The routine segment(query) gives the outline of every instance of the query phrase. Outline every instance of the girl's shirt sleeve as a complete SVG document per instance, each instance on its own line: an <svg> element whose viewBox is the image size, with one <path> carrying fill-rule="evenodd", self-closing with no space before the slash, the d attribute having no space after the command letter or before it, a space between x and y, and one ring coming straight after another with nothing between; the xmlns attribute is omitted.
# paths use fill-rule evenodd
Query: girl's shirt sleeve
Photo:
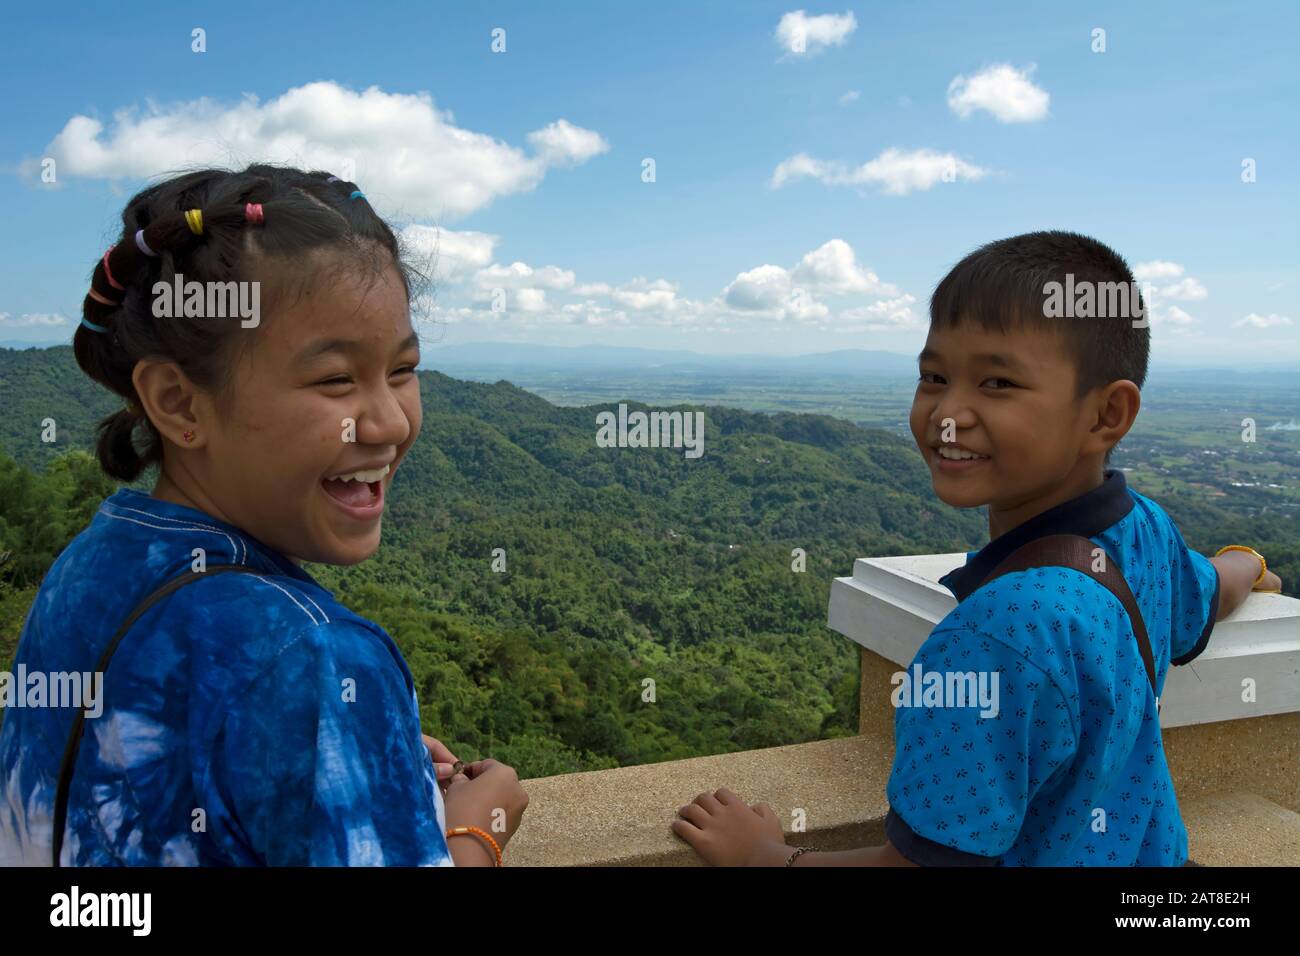
<svg viewBox="0 0 1300 956"><path fill-rule="evenodd" d="M908 682L895 684L895 758L886 791L890 808L885 833L901 854L919 865L993 865L1012 847L1025 821L1028 805L1036 793L1071 762L1077 749L1076 723L1064 694L1050 676L1007 644L965 626L947 628L942 623L921 647L907 671ZM948 692L943 698L925 697L926 675L938 675L946 686L952 672L973 673L975 681L965 683L965 702ZM958 659L952 654L954 646L971 650Z"/></svg>
<svg viewBox="0 0 1300 956"><path fill-rule="evenodd" d="M232 863L299 866L452 865L446 843L442 800L422 738L412 689L389 648L376 635L351 621L336 621L307 627L291 640L227 708L214 741L207 777L198 790L210 805L205 812L211 834L227 850Z"/></svg>

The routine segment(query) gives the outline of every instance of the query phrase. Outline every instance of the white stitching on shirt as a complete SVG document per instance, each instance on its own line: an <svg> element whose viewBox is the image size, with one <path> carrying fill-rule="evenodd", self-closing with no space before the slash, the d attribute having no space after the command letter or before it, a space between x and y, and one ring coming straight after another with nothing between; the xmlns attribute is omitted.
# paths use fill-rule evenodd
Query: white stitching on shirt
<svg viewBox="0 0 1300 956"><path fill-rule="evenodd" d="M325 619L326 624L330 621L326 613L307 593L303 592L302 596L313 605L316 609Z"/></svg>
<svg viewBox="0 0 1300 956"><path fill-rule="evenodd" d="M203 528L226 537L231 543L237 563L244 564L247 556L247 544L242 537L237 539L239 544L239 550L235 549L235 538L226 532L211 525L188 519L179 519L156 514L122 505L113 505L112 507L134 512L158 520L173 522L183 525L187 528Z"/></svg>
<svg viewBox="0 0 1300 956"><path fill-rule="evenodd" d="M329 623L329 619L322 610L321 613L325 618L324 622L317 621L315 617L288 591L276 583L265 578L260 575L254 574L252 576L278 589L283 593L309 617L314 625L318 625L321 623ZM311 598L307 596L307 600L315 605ZM321 609L317 606L319 612Z"/></svg>
<svg viewBox="0 0 1300 956"><path fill-rule="evenodd" d="M325 620L321 622L297 600L293 596L290 592L274 582L254 573L252 576L276 588L286 595L314 624L330 623L329 617L310 596L303 595L316 609ZM156 525L112 513L106 513L107 517L113 520L121 520L147 527L170 531L190 531L203 533L204 529L200 528L172 527ZM221 535L225 533L215 529L210 529Z"/></svg>
<svg viewBox="0 0 1300 956"><path fill-rule="evenodd" d="M246 544L240 539L241 548L236 546L235 541L229 534L214 527L195 522L191 522L176 528L154 525L145 525L162 530L205 530L226 537L231 546L232 555L237 563L242 565L246 563L244 559L247 553ZM110 506L114 508L122 507L127 510L158 520L178 522L182 520L157 515L137 509L120 506ZM108 517L129 521L136 520L111 512L106 512ZM106 501L103 506L110 507ZM140 524L146 523L135 521Z"/></svg>

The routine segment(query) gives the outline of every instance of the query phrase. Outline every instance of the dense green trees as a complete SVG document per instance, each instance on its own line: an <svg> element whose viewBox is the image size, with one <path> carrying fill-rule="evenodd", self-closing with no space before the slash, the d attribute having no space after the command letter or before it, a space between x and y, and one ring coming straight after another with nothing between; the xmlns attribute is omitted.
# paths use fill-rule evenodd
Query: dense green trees
<svg viewBox="0 0 1300 956"><path fill-rule="evenodd" d="M981 513L951 510L936 500L916 450L898 437L825 417L707 408L705 457L692 461L672 449L602 449L595 446L596 408L559 408L506 383L474 384L423 371L424 431L395 478L380 552L355 568L308 566L345 604L384 627L400 647L417 684L424 726L468 760L490 754L533 776L784 744L856 732L857 656L849 643L824 626L830 583L860 556L972 549L987 538ZM0 432L0 456L0 554L0 666L7 666L40 576L113 488L87 454L95 420L117 404L99 392L85 393L68 349L0 354L5 414ZM1295 525L1240 529L1212 509L1196 512L1183 534L1202 551L1255 532L1289 537L1291 551L1277 550L1289 591L1295 586ZM40 443L39 423L48 416L59 422L60 446ZM791 570L795 547L808 555L804 574ZM495 549L504 550L505 571L492 570ZM1179 502L1163 503L1180 523Z"/></svg>

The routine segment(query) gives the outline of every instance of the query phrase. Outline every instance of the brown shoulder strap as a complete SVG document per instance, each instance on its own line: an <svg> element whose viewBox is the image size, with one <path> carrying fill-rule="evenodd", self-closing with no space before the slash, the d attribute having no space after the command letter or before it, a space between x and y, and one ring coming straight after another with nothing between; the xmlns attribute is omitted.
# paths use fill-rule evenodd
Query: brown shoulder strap
<svg viewBox="0 0 1300 956"><path fill-rule="evenodd" d="M59 868L66 826L72 776L84 731L86 712L83 708L75 714L60 764L53 815L52 842L52 867ZM220 564L208 566L201 572L191 570L170 580L143 599L121 624L102 652L95 671L103 676L117 648L133 624L153 605L179 588L210 575L228 572L259 573L257 569L243 565Z"/></svg>
<svg viewBox="0 0 1300 956"><path fill-rule="evenodd" d="M1079 535L1059 534L1038 538L1027 543L1008 556L981 582L981 586L996 578L1009 573L1045 566L1067 567L1084 573L1109 589L1127 611L1150 684L1155 693L1155 671L1152 651L1144 621L1135 599L1124 577L1116 567L1109 554L1104 554L1103 571L1093 571L1094 551L1100 547L1088 538Z"/></svg>

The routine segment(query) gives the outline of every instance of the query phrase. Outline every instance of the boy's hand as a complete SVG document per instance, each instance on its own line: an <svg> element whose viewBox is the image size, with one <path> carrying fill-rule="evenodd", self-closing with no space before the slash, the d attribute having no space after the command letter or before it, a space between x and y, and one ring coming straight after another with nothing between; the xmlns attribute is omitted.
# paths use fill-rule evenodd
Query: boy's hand
<svg viewBox="0 0 1300 956"><path fill-rule="evenodd" d="M1266 571L1264 575L1257 585L1252 589L1257 592L1280 592L1282 587L1282 583L1279 576L1271 571Z"/></svg>
<svg viewBox="0 0 1300 956"><path fill-rule="evenodd" d="M691 803L679 809L679 819L672 821L672 831L693 847L706 862L716 866L783 866L789 855L780 821L774 811L765 803L749 805L726 787L711 793L702 793Z"/></svg>

